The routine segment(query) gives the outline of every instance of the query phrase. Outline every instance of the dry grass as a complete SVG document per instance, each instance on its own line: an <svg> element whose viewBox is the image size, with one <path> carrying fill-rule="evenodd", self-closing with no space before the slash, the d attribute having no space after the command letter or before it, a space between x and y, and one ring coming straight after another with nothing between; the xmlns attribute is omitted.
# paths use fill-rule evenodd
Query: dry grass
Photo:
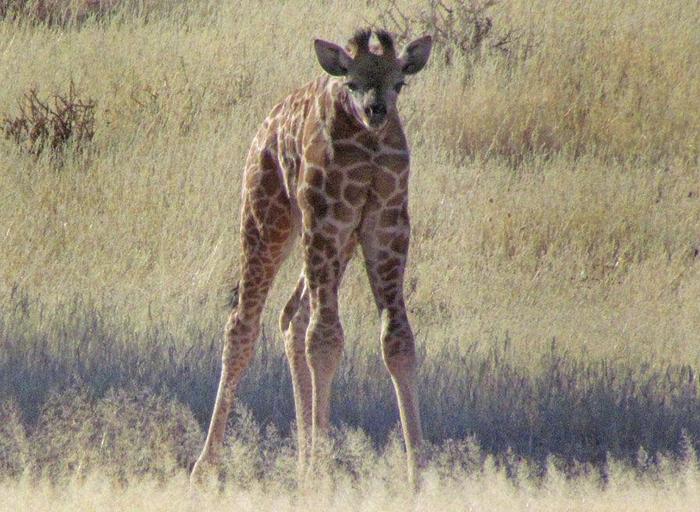
<svg viewBox="0 0 700 512"><path fill-rule="evenodd" d="M408 305L422 350L422 389L427 429L434 442L476 433L478 449L502 457L511 449L537 465L550 453L601 464L609 452L637 468L636 449L644 445L656 465L663 451L681 457L683 431L697 447L700 309L700 187L698 183L700 148L700 13L691 0L575 3L510 1L498 3L452 22L429 17L430 7L457 3L408 0L391 4L424 25L491 20L480 44L458 52L459 41L442 38L430 66L407 87L401 107L413 149L411 208L414 230L408 279ZM387 3L273 3L201 1L185 3L123 3L67 23L3 15L0 24L0 75L10 77L0 91L0 113L12 113L18 98L37 84L41 91L66 91L71 83L95 104L95 131L89 155L68 144L58 170L49 154L29 155L10 140L0 140L0 388L19 410L17 429L49 450L53 442L39 436L43 407L63 390L78 388L92 405L127 388L152 389L173 399L171 409L205 422L215 386L225 287L238 255L237 225L241 168L253 132L277 99L320 72L310 48L313 36L341 41L357 25L383 19ZM603 491L585 478L548 487L534 483L508 484L499 468L430 478L416 508L455 500L478 508L614 508L630 499L641 510L662 502L681 510L697 502L697 470L667 472L649 484L628 467ZM393 427L391 389L377 352L378 323L360 263L353 263L341 293L348 352L337 385L336 423L364 429L381 446ZM243 389L244 400L258 421L288 430L292 406L276 317L299 271L297 257L283 268L264 320L265 340ZM59 494L60 506L86 508L86 500L114 498L109 459L62 489L47 486L31 498L29 479L3 484L9 501L35 502L40 509ZM147 495L173 493L187 506L179 484L188 455L169 467L174 480L160 488L149 481L158 470L139 471L135 454L128 472L140 476L105 508L146 508ZM392 509L407 503L402 493L343 482L313 499L366 504L365 508ZM212 499L212 508L260 501L267 484ZM21 449L0 460L3 475L23 474ZM285 490L278 507L304 506L304 497ZM70 461L69 449L59 443L53 459ZM510 34L508 52L492 48ZM173 504L158 498L152 508ZM81 441L93 447L92 433Z"/></svg>
<svg viewBox="0 0 700 512"><path fill-rule="evenodd" d="M414 495L405 485L403 476L404 459L397 431L380 451L361 430L342 429L335 432L331 463L315 474L307 487L298 487L295 477L296 456L288 439L281 438L274 428L261 432L246 410L239 407L234 416L224 453L226 482L192 493L178 460L193 456L204 434L184 411L163 397L123 391L92 402L82 394L66 393L49 401L36 432L27 439L16 416L3 411L1 457L14 449L13 461L22 460L25 465L10 479L0 480L4 506L11 510L190 510L195 509L220 510L233 508L248 510L433 510L640 510L694 511L700 491L700 472L695 454L688 443L681 459L657 458L653 461L641 450L637 469L608 457L603 470L583 463L575 466L576 479L555 457L549 457L543 467L530 465L512 454L496 457L486 455L472 439L428 447L421 491Z"/></svg>
<svg viewBox="0 0 700 512"><path fill-rule="evenodd" d="M442 476L434 469L426 476L424 490L414 497L396 484L388 484L379 476L358 487L345 480L337 482L314 482L321 487L306 493L280 489L279 485L256 485L218 494L212 493L191 497L183 474L165 484L147 479L135 482L125 487L117 486L99 474L71 482L59 488L26 479L16 484L0 483L4 504L11 510L63 511L86 510L114 511L129 510L147 511L236 510L252 511L263 510L286 511L405 511L463 510L478 511L545 511L602 512L623 510L632 512L655 511L691 512L696 510L700 477L697 470L691 470L681 476L667 475L659 479L638 479L634 473L622 470L612 479L608 488L602 490L594 477L570 482L557 473L540 486L524 482L515 485L500 471L491 466L481 473L467 474L456 472L449 476Z"/></svg>

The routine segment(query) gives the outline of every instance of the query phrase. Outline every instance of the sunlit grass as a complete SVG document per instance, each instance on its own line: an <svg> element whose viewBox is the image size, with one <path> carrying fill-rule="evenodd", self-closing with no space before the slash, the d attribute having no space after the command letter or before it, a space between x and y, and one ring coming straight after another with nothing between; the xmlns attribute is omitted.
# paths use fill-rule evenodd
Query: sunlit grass
<svg viewBox="0 0 700 512"><path fill-rule="evenodd" d="M399 433L394 431L387 444L378 450L363 431L347 428L334 430L331 460L302 484L296 480L296 456L290 441L271 428L261 431L244 408L236 410L223 454L225 482L190 490L181 460L194 455L204 434L186 412L169 399L137 392L116 392L94 403L80 393L70 392L49 401L37 429L28 442L15 415L4 408L0 456L5 476L9 476L5 456L14 449L12 461L24 461L25 467L15 467L10 479L0 479L4 506L9 510L82 510L88 508L103 510L189 510L193 507L216 510L233 507L254 510L404 510L408 507L417 510L532 510L694 510L700 490L700 478L696 456L686 438L680 457L650 456L643 449L637 453L637 467L608 456L602 465L567 463L552 456L534 465L510 452L495 456L483 452L474 439L452 440L426 447L420 492L413 494L403 479L404 458Z"/></svg>

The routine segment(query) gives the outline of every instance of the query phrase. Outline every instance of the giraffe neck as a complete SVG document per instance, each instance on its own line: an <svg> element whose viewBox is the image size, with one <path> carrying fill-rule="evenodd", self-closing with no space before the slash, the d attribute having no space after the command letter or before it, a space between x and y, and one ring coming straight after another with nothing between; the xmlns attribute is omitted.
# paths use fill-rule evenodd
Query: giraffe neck
<svg viewBox="0 0 700 512"><path fill-rule="evenodd" d="M343 84L343 80L337 79L330 79L328 88L334 107L334 114L337 115L340 113L347 115L354 120L357 127L357 131L366 131L366 129L360 121L361 117L355 103L353 102L347 89Z"/></svg>

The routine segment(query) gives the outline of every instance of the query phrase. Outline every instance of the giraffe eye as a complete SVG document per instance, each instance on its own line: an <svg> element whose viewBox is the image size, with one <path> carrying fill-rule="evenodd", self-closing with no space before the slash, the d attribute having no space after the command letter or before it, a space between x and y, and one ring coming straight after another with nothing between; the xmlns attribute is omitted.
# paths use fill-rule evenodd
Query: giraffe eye
<svg viewBox="0 0 700 512"><path fill-rule="evenodd" d="M403 87L404 86L406 85L405 82L398 82L394 87L394 89L396 93L400 93Z"/></svg>
<svg viewBox="0 0 700 512"><path fill-rule="evenodd" d="M358 84L357 84L353 82L348 82L344 85L346 85L350 91L354 92L358 90L359 88Z"/></svg>

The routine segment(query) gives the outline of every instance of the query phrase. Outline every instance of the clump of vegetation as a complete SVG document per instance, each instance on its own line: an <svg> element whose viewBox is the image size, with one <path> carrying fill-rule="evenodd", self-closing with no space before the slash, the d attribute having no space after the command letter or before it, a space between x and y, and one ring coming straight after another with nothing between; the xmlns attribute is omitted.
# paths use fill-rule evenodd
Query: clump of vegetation
<svg viewBox="0 0 700 512"><path fill-rule="evenodd" d="M0 0L0 19L8 19L28 23L39 23L56 26L65 26L72 22L81 22L89 16L106 12L113 2L105 2L98 0Z"/></svg>
<svg viewBox="0 0 700 512"><path fill-rule="evenodd" d="M501 2L497 0L427 0L420 9L408 11L402 8L396 0L386 2L380 12L374 25L387 28L396 34L397 40L403 44L419 34L427 33L432 35L435 46L442 51L443 57L447 64L452 63L454 53L471 56L478 56L484 51L494 51L507 55L511 54L511 45L519 39L519 35L512 29L501 32L495 30L491 10Z"/></svg>
<svg viewBox="0 0 700 512"><path fill-rule="evenodd" d="M78 93L72 80L67 94L54 93L50 99L42 101L36 87L30 88L19 102L19 115L4 115L2 121L5 138L13 141L24 150L36 156L47 150L54 156L60 156L68 145L72 145L79 152L85 149L92 140L95 132L95 102L90 99L82 99Z"/></svg>
<svg viewBox="0 0 700 512"><path fill-rule="evenodd" d="M72 475L82 476L98 468L117 481L126 482L129 478L147 475L161 480L172 476L182 468L186 468L195 455L203 440L203 435L189 409L178 402L144 388L139 390L126 388L111 390L103 397L95 399L84 390L73 387L60 393L52 393L42 409L37 426L31 436L32 443L27 469L34 475L47 477L53 480Z"/></svg>

